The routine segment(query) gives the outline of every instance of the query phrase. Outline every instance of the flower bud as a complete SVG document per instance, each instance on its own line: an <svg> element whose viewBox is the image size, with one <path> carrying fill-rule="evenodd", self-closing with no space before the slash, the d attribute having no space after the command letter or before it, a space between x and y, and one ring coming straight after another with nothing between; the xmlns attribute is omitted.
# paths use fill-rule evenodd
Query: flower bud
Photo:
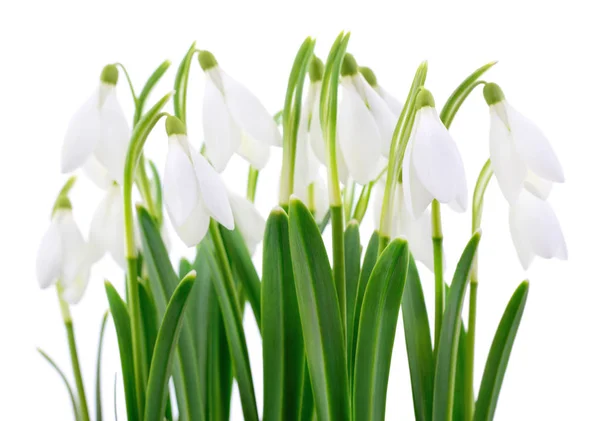
<svg viewBox="0 0 600 421"><path fill-rule="evenodd" d="M118 81L119 74L118 70L116 66L112 64L109 64L104 67L101 74L100 78L101 82L111 85L116 85Z"/></svg>
<svg viewBox="0 0 600 421"><path fill-rule="evenodd" d="M313 56L309 65L309 69L308 70L311 83L317 82L322 80L324 71L324 66L322 61L317 57L313 55Z"/></svg>
<svg viewBox="0 0 600 421"><path fill-rule="evenodd" d="M483 89L483 94L486 101L489 106L497 104L505 99L502 89L495 83L486 83Z"/></svg>
<svg viewBox="0 0 600 421"><path fill-rule="evenodd" d="M416 98L416 102L415 106L416 110L418 110L424 107L430 107L435 108L435 102L433 96L430 91L424 88L422 88L418 93Z"/></svg>
<svg viewBox="0 0 600 421"><path fill-rule="evenodd" d="M177 135L186 135L186 127L184 123L178 118L174 116L169 115L166 120L165 125L166 131L168 136Z"/></svg>
<svg viewBox="0 0 600 421"><path fill-rule="evenodd" d="M377 79L376 75L375 74L371 68L365 66L361 66L359 67L359 71L371 87L375 88L378 86Z"/></svg>
<svg viewBox="0 0 600 421"><path fill-rule="evenodd" d="M342 64L341 73L342 76L352 76L358 73L358 66L356 61L353 55L352 54L346 53L343 60Z"/></svg>
<svg viewBox="0 0 600 421"><path fill-rule="evenodd" d="M204 71L207 71L217 66L218 64L217 60L211 52L204 50L202 50L198 52L198 58L200 65Z"/></svg>

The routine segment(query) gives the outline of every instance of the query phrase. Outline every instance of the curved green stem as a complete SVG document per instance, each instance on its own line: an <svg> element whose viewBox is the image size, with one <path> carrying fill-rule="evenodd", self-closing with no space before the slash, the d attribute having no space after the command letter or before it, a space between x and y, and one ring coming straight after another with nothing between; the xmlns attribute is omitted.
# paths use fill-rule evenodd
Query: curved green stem
<svg viewBox="0 0 600 421"><path fill-rule="evenodd" d="M249 201L253 203L255 202L255 198L258 179L260 171L250 165L248 173L247 187L246 196Z"/></svg>
<svg viewBox="0 0 600 421"><path fill-rule="evenodd" d="M187 104L187 89L189 78L189 69L194 55L197 51L195 41L190 47L179 66L175 79L175 83L174 87L175 91L174 98L174 114L186 125L186 112Z"/></svg>
<svg viewBox="0 0 600 421"><path fill-rule="evenodd" d="M138 99L137 95L136 95L134 87L132 81L128 72L125 66L121 63L118 62L113 65L120 67L123 71L126 77L130 90L134 103L136 109L137 109Z"/></svg>

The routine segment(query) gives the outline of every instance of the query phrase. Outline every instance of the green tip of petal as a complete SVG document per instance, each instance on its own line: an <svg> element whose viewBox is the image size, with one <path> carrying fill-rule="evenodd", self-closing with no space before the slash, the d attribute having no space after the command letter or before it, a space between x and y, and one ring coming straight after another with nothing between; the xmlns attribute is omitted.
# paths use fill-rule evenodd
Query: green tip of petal
<svg viewBox="0 0 600 421"><path fill-rule="evenodd" d="M101 74L100 79L103 83L111 84L112 85L116 85L118 81L119 74L117 66L113 65L114 64L109 64L104 67Z"/></svg>
<svg viewBox="0 0 600 421"><path fill-rule="evenodd" d="M424 107L435 107L435 102L433 96L430 91L424 88L422 88L418 93L416 99L416 105L415 103L416 110L418 110Z"/></svg>
<svg viewBox="0 0 600 421"><path fill-rule="evenodd" d="M374 88L378 86L377 78L375 74L371 68L364 66L359 66L359 71L363 76L370 86Z"/></svg>
<svg viewBox="0 0 600 421"><path fill-rule="evenodd" d="M186 127L184 123L178 118L174 116L170 115L166 119L165 125L167 134L168 136L177 135L186 135Z"/></svg>
<svg viewBox="0 0 600 421"><path fill-rule="evenodd" d="M58 197L54 205L53 211L53 215L56 211L61 210L71 210L72 208L72 204L69 198L65 195L60 195L62 196Z"/></svg>
<svg viewBox="0 0 600 421"><path fill-rule="evenodd" d="M217 60L211 52L204 50L200 50L198 53L198 58L200 65L204 71L207 71L217 66L218 64Z"/></svg>
<svg viewBox="0 0 600 421"><path fill-rule="evenodd" d="M322 80L324 71L324 65L321 59L313 55L312 59L309 66L309 73L310 81L314 83Z"/></svg>
<svg viewBox="0 0 600 421"><path fill-rule="evenodd" d="M486 101L489 106L497 104L505 99L503 92L499 85L495 83L486 83L483 89L483 94Z"/></svg>
<svg viewBox="0 0 600 421"><path fill-rule="evenodd" d="M356 61L353 55L348 53L346 53L343 60L341 71L341 75L344 76L350 76L354 75L358 73L358 66Z"/></svg>

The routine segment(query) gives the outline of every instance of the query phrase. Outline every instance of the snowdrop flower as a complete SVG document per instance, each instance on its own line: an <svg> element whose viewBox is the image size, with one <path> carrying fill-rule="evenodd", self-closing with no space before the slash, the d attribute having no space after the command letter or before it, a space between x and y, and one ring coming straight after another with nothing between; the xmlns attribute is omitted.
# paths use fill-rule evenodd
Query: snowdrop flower
<svg viewBox="0 0 600 421"><path fill-rule="evenodd" d="M100 86L89 99L72 118L66 134L63 146L61 159L62 173L71 172L80 167L84 167L85 173L101 187L105 188L113 180L121 184L124 173L124 165L130 137L130 130L123 111L117 99L116 92L116 86L118 79L118 71L115 65L108 65L103 69L100 79Z"/></svg>
<svg viewBox="0 0 600 421"><path fill-rule="evenodd" d="M317 222L321 222L329 209L328 192L326 184L323 177L319 176L311 185L306 188L301 189L294 185L294 195L298 197L302 202L306 204L310 211L314 213L314 218ZM312 204L309 198L309 188L312 188Z"/></svg>
<svg viewBox="0 0 600 421"><path fill-rule="evenodd" d="M237 153L243 157L256 169L263 169L268 160L271 146L281 146L281 137L277 126L272 117L256 97L245 87L233 79L221 69L212 53L205 51L199 51L199 61L202 68L207 75L203 106L203 123L207 157L218 172L223 171L233 154Z"/></svg>
<svg viewBox="0 0 600 421"><path fill-rule="evenodd" d="M73 218L71 202L67 197L63 196L58 199L53 213L50 226L44 235L38 250L36 265L37 278L41 288L46 288L57 283L60 285L63 298L71 304L76 304L81 298L88 284L91 265L89 259L87 246L80 231Z"/></svg>
<svg viewBox="0 0 600 421"><path fill-rule="evenodd" d="M403 104L378 84L377 78L375 74L371 68L364 66L360 66L359 71L367 82L379 95L385 102L390 110L392 112L396 119L398 119L401 113L403 108Z"/></svg>
<svg viewBox="0 0 600 421"><path fill-rule="evenodd" d="M519 198L523 186L542 199L548 198L553 182L564 183L564 176L562 168L550 144L545 136L535 124L517 111L506 101L503 92L497 84L487 83L484 88L484 96L490 108L490 159L493 170L503 194L510 204L514 204Z"/></svg>
<svg viewBox="0 0 600 421"><path fill-rule="evenodd" d="M524 188L520 193L516 201L510 208L509 221L511 236L520 261L524 269L527 269L536 255L546 259L555 257L562 260L566 260L568 256L567 247L559 222L553 210L549 204Z"/></svg>
<svg viewBox="0 0 600 421"><path fill-rule="evenodd" d="M200 242L206 233L212 217L228 229L234 229L234 221L226 189L219 175L201 154L193 149L188 140L184 124L177 117L169 116L166 121L166 130L169 137L169 144L164 177L164 193L166 208L174 229L183 242L189 247L194 246Z"/></svg>
<svg viewBox="0 0 600 421"><path fill-rule="evenodd" d="M388 157L391 141L396 123L396 119L385 102L365 80L363 76L358 72L358 67L353 56L346 54L342 67L341 76L341 84L343 91L343 96L339 109L338 126L339 144L350 174L355 181L361 184L366 184L375 178L384 165L381 156Z"/></svg>
<svg viewBox="0 0 600 421"><path fill-rule="evenodd" d="M257 246L263 239L266 222L257 209L254 204L245 198L229 191L229 199L235 225L239 231L243 238L251 255L255 252Z"/></svg>
<svg viewBox="0 0 600 421"><path fill-rule="evenodd" d="M125 250L124 217L124 204L120 186L114 183L108 189L104 198L99 205L94 214L90 229L89 240L92 260L96 261L102 258L107 251L122 269L126 269Z"/></svg>
<svg viewBox="0 0 600 421"><path fill-rule="evenodd" d="M403 185L397 182L394 191L394 213L392 217L392 227L391 238L403 237L407 239L412 254L415 259L422 262L429 269L433 272L434 268L431 217L430 211L427 208L420 217L415 219L407 207L404 198ZM383 177L375 185L375 194L373 200L375 226L379 225L385 187L385 178Z"/></svg>
<svg viewBox="0 0 600 421"><path fill-rule="evenodd" d="M417 94L416 105L416 114L413 129L406 148L402 168L405 201L409 210L415 218L419 218L434 198L441 203L447 203L456 211L464 212L467 206L468 196L465 173L462 160L456 145L450 134L439 118L432 95L427 89L423 89Z"/></svg>

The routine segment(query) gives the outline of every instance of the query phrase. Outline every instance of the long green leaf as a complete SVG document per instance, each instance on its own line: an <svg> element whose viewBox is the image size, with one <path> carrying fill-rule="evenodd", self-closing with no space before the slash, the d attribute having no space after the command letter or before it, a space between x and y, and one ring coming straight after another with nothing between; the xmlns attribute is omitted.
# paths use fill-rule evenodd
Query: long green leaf
<svg viewBox="0 0 600 421"><path fill-rule="evenodd" d="M260 280L253 263L252 258L244 241L238 230L227 230L224 226L219 226L220 232L232 267L239 276L245 293L252 308L259 330L261 327L261 287Z"/></svg>
<svg viewBox="0 0 600 421"><path fill-rule="evenodd" d="M136 113L134 117L134 123L137 123L141 117L145 103L148 97L153 89L167 71L171 64L170 60L166 60L161 63L151 75L145 84L143 88L138 97L138 103Z"/></svg>
<svg viewBox="0 0 600 421"><path fill-rule="evenodd" d="M459 335L459 344L457 354L457 362L455 380L455 389L453 409L453 421L463 421L468 419L470 412L469 407L471 404L468 399L465 382L466 358L466 332L464 324L462 322Z"/></svg>
<svg viewBox="0 0 600 421"><path fill-rule="evenodd" d="M102 320L99 337L97 356L96 367L96 386L95 384L96 391L95 396L96 394L96 421L102 421L103 417L102 410L102 404L101 381L101 372L102 352L104 336L105 329L108 317L108 310L104 315Z"/></svg>
<svg viewBox="0 0 600 421"><path fill-rule="evenodd" d="M139 410L138 412L134 365L132 347L131 326L127 306L111 283L106 280L105 288L113 321L115 325L119 347L127 411L129 420L138 420Z"/></svg>
<svg viewBox="0 0 600 421"><path fill-rule="evenodd" d="M184 123L186 123L187 90L187 88L189 77L189 71L192 58L196 51L196 43L194 42L190 47L179 66L176 74L174 87L175 91L174 98L174 114Z"/></svg>
<svg viewBox="0 0 600 421"><path fill-rule="evenodd" d="M376 421L385 419L386 394L397 322L409 264L409 250L407 242L401 239L395 239L386 248L381 255L370 277L365 294L359 321L359 334L357 343L353 401L354 417L355 421Z"/></svg>
<svg viewBox="0 0 600 421"><path fill-rule="evenodd" d="M361 248L359 228L358 222L353 220L348 225L344 234L344 238L346 282L346 332L354 332L354 324L359 322L354 319L355 315L354 312L360 275L360 266ZM350 379L352 379L353 366L349 364L353 361L352 355L353 349L352 345L353 335L349 333L347 335L347 347L349 367Z"/></svg>
<svg viewBox="0 0 600 421"><path fill-rule="evenodd" d="M191 290L195 282L196 274L192 271L183 279L175 291L169 302L159 330L154 349L147 388L147 401L144 418L145 421L163 421L168 393L168 385L169 375L173 361L178 338L183 326L185 310Z"/></svg>
<svg viewBox="0 0 600 421"><path fill-rule="evenodd" d="M348 378L343 328L335 286L325 247L318 228L310 212L300 200L292 199L290 203L290 242L294 275L307 358L317 414L317 418L321 421L351 420Z"/></svg>
<svg viewBox="0 0 600 421"><path fill-rule="evenodd" d="M456 268L450 289L447 306L443 316L437 360L435 376L433 408L433 421L451 421L453 413L456 368L461 324L461 313L466 291L468 277L481 235L477 231L473 236L465 248Z"/></svg>
<svg viewBox="0 0 600 421"><path fill-rule="evenodd" d="M526 303L529 289L529 285L528 281L524 281L519 286L514 293L506 308L495 335L488 357L485 368L477 401L473 421L491 421L494 415L502 384L514 342L520 323Z"/></svg>
<svg viewBox="0 0 600 421"><path fill-rule="evenodd" d="M58 373L66 387L69 394L72 405L75 420L79 421L81 417L80 417L77 400L72 388L67 378L64 373L53 360L49 355L45 353L42 349L38 348L37 350L40 354L55 370Z"/></svg>
<svg viewBox="0 0 600 421"><path fill-rule="evenodd" d="M425 300L417 267L414 260L411 256L402 305L403 320L408 361L410 373L415 417L415 421L431 421L432 417L433 393L435 369L431 333Z"/></svg>

